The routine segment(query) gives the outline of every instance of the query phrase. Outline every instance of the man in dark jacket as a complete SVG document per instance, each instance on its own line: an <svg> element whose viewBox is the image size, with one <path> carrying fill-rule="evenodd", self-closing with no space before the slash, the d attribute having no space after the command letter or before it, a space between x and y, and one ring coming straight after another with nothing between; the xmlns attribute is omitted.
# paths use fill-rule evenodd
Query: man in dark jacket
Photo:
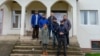
<svg viewBox="0 0 100 56"><path fill-rule="evenodd" d="M55 48L55 46L58 40L57 35L57 29L59 26L58 22L57 24L57 19L55 17L53 20L52 27L53 39L53 48Z"/></svg>
<svg viewBox="0 0 100 56"><path fill-rule="evenodd" d="M38 40L39 28L39 20L43 17L37 12L39 11L35 11L35 14L32 15L31 23L32 29L33 27L33 32L32 37L33 39L37 38Z"/></svg>
<svg viewBox="0 0 100 56"><path fill-rule="evenodd" d="M63 16L64 26L65 26L68 33L66 35L67 43L68 48L69 46L69 32L71 28L71 24L66 15Z"/></svg>
<svg viewBox="0 0 100 56"><path fill-rule="evenodd" d="M59 25L57 32L58 36L58 47L57 56L61 55L60 54L60 51L63 45L64 49L63 47L64 52L64 56L66 56L66 41L67 41L66 37L67 31L64 25L64 21L61 21L60 27Z"/></svg>
<svg viewBox="0 0 100 56"><path fill-rule="evenodd" d="M53 19L56 18L52 12L51 15L48 19L49 25L48 24L49 35L49 39L51 37L52 25Z"/></svg>

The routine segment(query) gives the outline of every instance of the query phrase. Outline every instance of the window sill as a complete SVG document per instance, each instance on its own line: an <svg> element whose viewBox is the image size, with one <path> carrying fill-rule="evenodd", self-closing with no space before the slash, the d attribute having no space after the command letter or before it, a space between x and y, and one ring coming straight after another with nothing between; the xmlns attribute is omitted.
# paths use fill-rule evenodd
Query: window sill
<svg viewBox="0 0 100 56"><path fill-rule="evenodd" d="M20 30L20 28L10 28L13 30Z"/></svg>
<svg viewBox="0 0 100 56"><path fill-rule="evenodd" d="M100 26L98 25L86 25L80 24L80 26Z"/></svg>

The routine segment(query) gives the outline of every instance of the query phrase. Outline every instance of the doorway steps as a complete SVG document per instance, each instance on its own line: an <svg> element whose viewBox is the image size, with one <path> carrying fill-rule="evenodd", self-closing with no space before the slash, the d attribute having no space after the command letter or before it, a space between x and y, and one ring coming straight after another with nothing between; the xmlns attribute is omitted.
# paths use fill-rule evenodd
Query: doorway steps
<svg viewBox="0 0 100 56"><path fill-rule="evenodd" d="M33 41L29 43L27 42L17 42L12 51L10 55L11 56L43 56L42 53L42 46L40 45L38 40L36 41L37 40L34 41L33 39ZM84 55L79 46L77 42L76 44L75 41L71 41L73 42L69 42L71 43L67 50L67 56L84 56ZM47 53L48 51L48 56L56 56L57 50L57 46L54 50L54 48L52 48L52 42L50 42L50 45L49 43L47 50L48 48ZM61 51L61 55L59 56L63 56L62 52L63 54L63 48ZM72 38L71 40L73 40Z"/></svg>

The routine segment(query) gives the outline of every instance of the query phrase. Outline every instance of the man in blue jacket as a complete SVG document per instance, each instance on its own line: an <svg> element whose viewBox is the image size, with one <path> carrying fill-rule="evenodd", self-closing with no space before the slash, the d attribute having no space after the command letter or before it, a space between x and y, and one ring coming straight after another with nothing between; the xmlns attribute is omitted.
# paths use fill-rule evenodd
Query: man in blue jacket
<svg viewBox="0 0 100 56"><path fill-rule="evenodd" d="M39 36L38 38L39 30L39 22L42 17L38 12L39 11L35 11L35 14L32 15L31 23L32 29L33 27L33 32L32 37L33 39L37 38L38 40Z"/></svg>

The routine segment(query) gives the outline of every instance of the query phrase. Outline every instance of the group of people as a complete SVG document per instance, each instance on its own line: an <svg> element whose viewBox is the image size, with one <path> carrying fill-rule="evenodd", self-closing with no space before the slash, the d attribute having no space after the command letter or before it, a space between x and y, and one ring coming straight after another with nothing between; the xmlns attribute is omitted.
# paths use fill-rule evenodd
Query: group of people
<svg viewBox="0 0 100 56"><path fill-rule="evenodd" d="M63 46L64 52L64 56L66 56L66 47L70 46L69 45L69 31L71 28L71 24L66 15L62 16L64 17L60 19L62 19L60 22L60 24L58 24L57 19L52 12L51 15L49 18L46 18L46 16L44 13L42 16L37 12L39 11L35 11L35 14L32 15L31 23L33 30L32 38L35 39L35 38L40 39L40 43L42 44L43 48L43 55L48 55L47 51L47 47L49 43L49 39L51 39L51 35L50 37L52 31L53 38L52 36L53 42L53 47L54 49L57 45L57 56L61 55L60 54L60 51Z"/></svg>

